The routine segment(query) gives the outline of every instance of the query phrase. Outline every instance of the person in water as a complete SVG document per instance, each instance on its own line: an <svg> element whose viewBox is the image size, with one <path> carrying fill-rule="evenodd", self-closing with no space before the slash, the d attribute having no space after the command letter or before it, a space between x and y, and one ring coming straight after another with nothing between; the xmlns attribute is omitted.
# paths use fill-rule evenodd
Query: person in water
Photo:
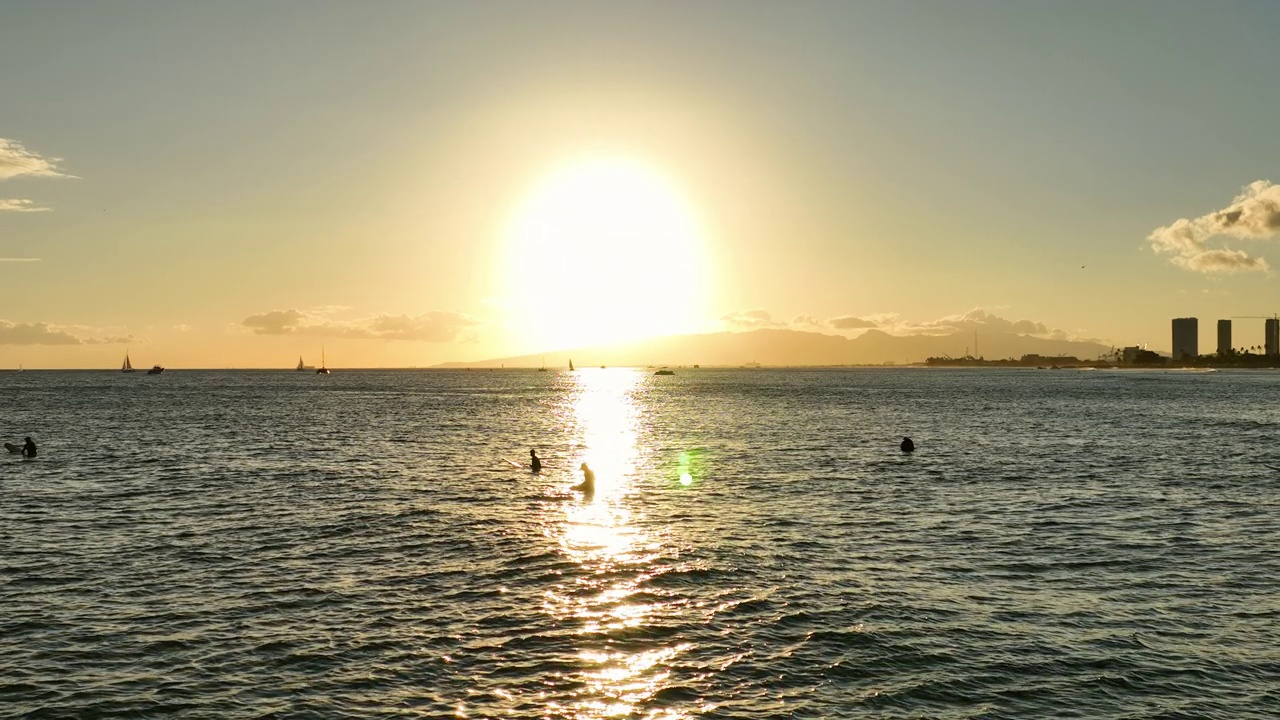
<svg viewBox="0 0 1280 720"><path fill-rule="evenodd" d="M25 442L22 448L22 455L26 457L35 457L37 454L37 447L30 436L25 437Z"/></svg>
<svg viewBox="0 0 1280 720"><path fill-rule="evenodd" d="M572 487L571 489L580 491L589 496L594 493L594 485L595 479L594 472L588 467L587 463L583 462L580 467L583 473L583 481L579 484Z"/></svg>
<svg viewBox="0 0 1280 720"><path fill-rule="evenodd" d="M908 453L913 452L915 448L913 441L908 437L904 437L900 445L901 452Z"/></svg>
<svg viewBox="0 0 1280 720"><path fill-rule="evenodd" d="M534 473L540 472L542 465L540 459L538 458L534 449L530 449L531 464L531 468Z"/></svg>

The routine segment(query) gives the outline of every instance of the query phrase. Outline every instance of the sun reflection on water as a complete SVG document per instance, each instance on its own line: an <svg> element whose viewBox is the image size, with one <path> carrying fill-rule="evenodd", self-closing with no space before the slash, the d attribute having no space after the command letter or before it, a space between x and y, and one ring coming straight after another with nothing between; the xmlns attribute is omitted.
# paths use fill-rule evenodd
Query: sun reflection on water
<svg viewBox="0 0 1280 720"><path fill-rule="evenodd" d="M577 456L571 464L575 469L584 461L596 472L595 496L561 504L561 520L548 526L563 555L577 565L577 570L544 596L544 609L557 624L575 629L579 671L566 678L574 689L571 703L549 707L552 716L587 719L613 717L688 718L688 714L672 708L645 708L668 683L671 664L690 644L645 638L646 632L679 609L661 594L645 589L645 583L660 571L661 543L636 526L628 500L636 492L640 452L637 441L645 373L613 369L606 371L580 371L570 376L572 402L564 420L574 428Z"/></svg>

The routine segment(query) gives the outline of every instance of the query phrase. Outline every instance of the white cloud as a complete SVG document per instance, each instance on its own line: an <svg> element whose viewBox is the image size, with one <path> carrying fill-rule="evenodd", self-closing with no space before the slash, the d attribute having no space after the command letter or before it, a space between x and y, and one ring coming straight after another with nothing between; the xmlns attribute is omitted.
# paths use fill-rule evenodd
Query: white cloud
<svg viewBox="0 0 1280 720"><path fill-rule="evenodd" d="M744 311L736 311L722 316L721 320L733 327L757 329L785 327L787 323L774 320L769 312L762 309L753 309Z"/></svg>
<svg viewBox="0 0 1280 720"><path fill-rule="evenodd" d="M26 199L0 199L0 212L41 212L48 211L48 208L36 206L32 200Z"/></svg>
<svg viewBox="0 0 1280 720"><path fill-rule="evenodd" d="M61 158L47 158L28 150L18 141L4 138L0 138L0 180L26 175L50 177L73 177L62 172L57 166Z"/></svg>
<svg viewBox="0 0 1280 720"><path fill-rule="evenodd" d="M842 330L868 329L880 327L880 323L873 319L854 316L843 316L830 319L828 323L831 327Z"/></svg>
<svg viewBox="0 0 1280 720"><path fill-rule="evenodd" d="M117 337L83 337L73 334L72 330L94 330L80 326L57 326L42 322L26 323L17 323L6 320L0 320L0 345L70 345L120 343L132 341L133 336Z"/></svg>
<svg viewBox="0 0 1280 720"><path fill-rule="evenodd" d="M255 334L276 335L290 334L296 332L301 325L303 320L306 316L296 310L292 309L285 311L271 311L251 316L242 321L243 325L252 329Z"/></svg>
<svg viewBox="0 0 1280 720"><path fill-rule="evenodd" d="M0 344L19 345L76 345L83 344L83 340L67 332L55 329L43 322L31 323L15 323L5 320L0 320Z"/></svg>
<svg viewBox="0 0 1280 720"><path fill-rule="evenodd" d="M1190 270L1209 273L1231 273L1251 271L1269 271L1269 264L1265 258L1251 256L1244 251L1236 250L1209 250L1204 252L1187 253L1172 258L1173 263Z"/></svg>
<svg viewBox="0 0 1280 720"><path fill-rule="evenodd" d="M436 342L446 342L454 340L462 328L477 324L475 320L459 313L443 311L432 311L416 316L401 315L397 316L380 316L367 321L367 330L371 337L382 339Z"/></svg>
<svg viewBox="0 0 1280 720"><path fill-rule="evenodd" d="M82 338L83 344L123 344L135 342L137 339L133 334L119 336L110 336Z"/></svg>
<svg viewBox="0 0 1280 720"><path fill-rule="evenodd" d="M1228 207L1193 219L1181 218L1169 225L1155 229L1147 238L1155 252L1173 255L1172 262L1187 269L1208 273L1230 273L1252 271L1269 271L1269 265L1264 258L1252 256L1244 251L1227 248L1208 248L1208 242L1216 237L1231 237L1239 239L1261 239L1280 238L1280 187L1266 180L1258 180L1245 187Z"/></svg>
<svg viewBox="0 0 1280 720"><path fill-rule="evenodd" d="M24 176L61 177L75 177L62 172L57 166L61 158L47 158L28 150L16 140L0 138L0 180ZM41 212L49 209L37 205L32 200L23 198L0 199L0 212Z"/></svg>
<svg viewBox="0 0 1280 720"><path fill-rule="evenodd" d="M905 320L897 313L888 312L858 315L853 314L834 317L823 323L806 314L799 315L789 323L774 320L769 312L761 309L731 313L720 318L737 327L750 329L771 328L785 328L800 329L812 327L827 327L853 334L863 330L875 329L896 335L930 335L941 336L959 333L1005 333L1035 336L1052 339L1077 340L1086 339L1060 329L1051 328L1040 322L1024 319L1008 319L977 307L966 312L921 322Z"/></svg>
<svg viewBox="0 0 1280 720"><path fill-rule="evenodd" d="M934 320L920 322L897 320L892 324L882 323L881 328L894 334L913 335L946 335L962 332L996 332L1047 337L1059 331L1049 328L1044 323L1028 320L1011 320L988 312L980 308L974 308L963 314L950 315Z"/></svg>
<svg viewBox="0 0 1280 720"><path fill-rule="evenodd" d="M854 315L836 317L827 321L828 326L840 330L878 329L894 335L949 335L957 333L971 333L975 331L982 333L1007 333L1059 339L1080 339L1062 330L1051 328L1040 322L1024 319L1009 319L989 312L981 308L975 308L963 313L946 316L934 320L922 321L904 320L898 313L880 313L860 316Z"/></svg>
<svg viewBox="0 0 1280 720"><path fill-rule="evenodd" d="M0 263L8 262L11 263L16 263L39 262L43 259L40 258L21 258L15 257L11 258L7 257L0 257Z"/></svg>
<svg viewBox="0 0 1280 720"><path fill-rule="evenodd" d="M403 315L383 315L350 321L334 320L323 313L334 308L323 308L324 312L303 312L295 309L270 311L251 316L240 323L256 334L269 335L284 335L293 334L358 339L423 341L428 342L446 342L454 340L464 328L477 325L478 321L464 314L448 311L431 311L417 316Z"/></svg>

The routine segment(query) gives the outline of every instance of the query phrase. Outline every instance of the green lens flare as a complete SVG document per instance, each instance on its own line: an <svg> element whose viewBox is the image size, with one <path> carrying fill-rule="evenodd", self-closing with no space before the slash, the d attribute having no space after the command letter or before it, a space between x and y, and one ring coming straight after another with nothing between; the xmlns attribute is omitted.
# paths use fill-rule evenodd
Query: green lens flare
<svg viewBox="0 0 1280 720"><path fill-rule="evenodd" d="M703 451L699 449L680 451L677 460L678 467L676 474L680 486L687 487L693 485L695 478L704 479L705 475L703 468Z"/></svg>

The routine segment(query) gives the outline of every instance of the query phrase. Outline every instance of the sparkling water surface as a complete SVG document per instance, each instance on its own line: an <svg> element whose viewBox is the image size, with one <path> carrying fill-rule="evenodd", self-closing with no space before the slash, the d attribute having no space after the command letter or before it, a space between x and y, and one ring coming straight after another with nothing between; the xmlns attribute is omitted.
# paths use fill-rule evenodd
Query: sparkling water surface
<svg viewBox="0 0 1280 720"><path fill-rule="evenodd" d="M98 372L0 372L0 429L12 443L32 434L40 457L0 456L0 717L1032 718L1275 718L1280 713L1280 373L986 370L677 370L675 377L611 368L565 371L167 372L160 376ZM597 473L593 499L569 491L584 461ZM541 475L519 467L532 447L545 461ZM903 434L916 440L913 456L896 449Z"/></svg>

